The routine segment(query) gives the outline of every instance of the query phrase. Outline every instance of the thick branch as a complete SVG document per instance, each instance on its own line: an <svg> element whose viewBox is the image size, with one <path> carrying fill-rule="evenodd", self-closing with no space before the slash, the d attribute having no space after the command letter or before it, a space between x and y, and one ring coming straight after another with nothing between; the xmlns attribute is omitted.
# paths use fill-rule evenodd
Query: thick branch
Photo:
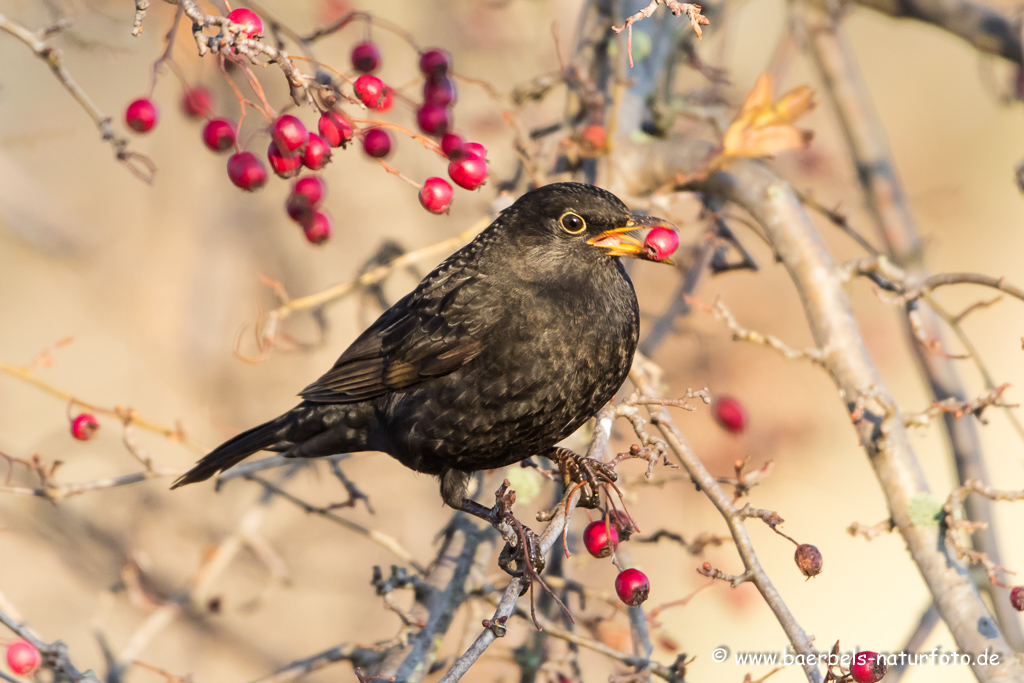
<svg viewBox="0 0 1024 683"><path fill-rule="evenodd" d="M843 397L849 414L863 406L856 428L888 502L894 520L930 590L945 621L962 651L976 655L986 651L1000 653L999 666L976 666L973 671L980 681L1024 681L1024 670L1015 659L962 565L947 549L937 527L916 525L910 515L913 500L929 496L927 485L893 399L867 351L843 285L842 271L789 187L756 161L740 160L694 184L695 189L715 193L741 206L763 226L780 260L788 270L800 294L814 338L825 356L824 364ZM663 141L621 150L618 171L626 194L644 194L698 168L712 147L709 143Z"/></svg>
<svg viewBox="0 0 1024 683"><path fill-rule="evenodd" d="M979 51L995 55L1019 64L1024 64L1021 39L1022 31L1020 19L1013 19L988 6L969 0L852 0L857 4L896 18L906 18L925 22L959 37L966 41ZM828 0L813 0L814 4L824 8L833 4Z"/></svg>
<svg viewBox="0 0 1024 683"><path fill-rule="evenodd" d="M923 259L921 237L893 162L887 138L842 27L838 25L825 25L820 30L806 31L807 45L837 116L858 175L870 215L883 238L893 261L906 269L909 279L923 281L920 290L926 292L945 285L968 282L996 288L1020 298L1024 293L1000 279L969 275L929 275ZM930 308L918 307L912 320L908 306L904 324L906 338L920 370L927 381L935 402L966 400L966 392L953 361L918 342L922 334L939 348L945 348L939 317ZM946 414L943 420L961 484L970 480L989 481L982 455L980 439L974 422ZM982 497L968 502L967 514L971 520L987 523L973 534L974 545L998 565L1001 561L991 504ZM989 586L995 611L1006 636L1016 649L1024 648L1024 633L1005 589ZM1020 59L1019 30L1016 57Z"/></svg>

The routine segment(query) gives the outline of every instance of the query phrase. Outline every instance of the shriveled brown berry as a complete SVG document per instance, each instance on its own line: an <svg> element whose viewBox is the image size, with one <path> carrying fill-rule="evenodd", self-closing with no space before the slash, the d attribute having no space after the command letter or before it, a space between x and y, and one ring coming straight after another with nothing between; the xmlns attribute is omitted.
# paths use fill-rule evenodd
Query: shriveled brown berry
<svg viewBox="0 0 1024 683"><path fill-rule="evenodd" d="M823 559L821 553L814 545L808 544L799 544L795 552L795 562L802 573L809 578L818 575L822 570Z"/></svg>

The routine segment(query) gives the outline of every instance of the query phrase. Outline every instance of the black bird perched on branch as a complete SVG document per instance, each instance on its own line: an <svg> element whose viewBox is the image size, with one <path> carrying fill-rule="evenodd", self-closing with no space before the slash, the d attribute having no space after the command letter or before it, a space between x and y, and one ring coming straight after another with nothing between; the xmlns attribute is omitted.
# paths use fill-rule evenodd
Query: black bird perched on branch
<svg viewBox="0 0 1024 683"><path fill-rule="evenodd" d="M385 451L413 470L439 476L444 503L493 521L493 513L464 496L471 472L509 465L539 454L557 460L565 477L595 469L569 451L554 447L606 404L626 378L638 342L639 314L634 289L618 258L624 256L651 260L636 232L667 222L630 213L616 196L595 186L560 182L525 193L469 244L453 254L355 340L326 374L301 392L302 402L284 415L236 436L211 452L174 483L174 487L205 480L260 450L276 450L290 457L315 457L355 451Z"/></svg>

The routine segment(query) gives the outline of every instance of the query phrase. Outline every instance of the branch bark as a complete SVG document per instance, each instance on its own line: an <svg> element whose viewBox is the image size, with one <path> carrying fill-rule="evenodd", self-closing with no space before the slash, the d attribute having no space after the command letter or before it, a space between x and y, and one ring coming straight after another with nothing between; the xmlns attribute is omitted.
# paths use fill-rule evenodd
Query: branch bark
<svg viewBox="0 0 1024 683"><path fill-rule="evenodd" d="M1020 65L1024 65L1024 51L1021 40L1022 32L1021 20L1011 18L990 7L968 0L853 0L856 4L895 18L911 19L930 24L963 39L980 52L998 56ZM832 0L812 0L812 4L824 9L833 5Z"/></svg>
<svg viewBox="0 0 1024 683"><path fill-rule="evenodd" d="M839 120L872 220L884 240L891 259L926 289L966 280L952 276L929 276L922 252L922 240L893 161L886 136L842 26L824 24L820 28L804 27L806 46ZM935 402L951 399L962 402L967 396L954 361L923 347L913 329L908 308L903 319L905 337ZM953 414L944 414L943 419L951 454L961 484L973 480L989 483L976 424L972 419L957 419ZM967 502L967 513L970 520L987 523L972 535L975 547L997 564L1002 564L991 501L975 496ZM1010 604L1008 589L986 584L995 612L1005 635L1016 650L1024 649L1024 637L1017 614ZM917 311L924 334L945 349L943 329L938 315L928 307L918 307ZM980 283L999 288L1005 284L995 277ZM1022 293L1011 286L1008 293L1017 296Z"/></svg>
<svg viewBox="0 0 1024 683"><path fill-rule="evenodd" d="M862 417L854 425L886 497L895 522L946 623L962 651L976 655L987 651L1000 654L999 666L973 666L978 681L1024 681L1024 669L1016 660L963 566L948 549L938 526L917 523L910 515L912 503L932 498L894 400L868 353L843 286L842 271L791 189L757 161L739 160L695 183L689 188L714 193L742 207L763 226L781 263L787 268L801 298L815 340L824 355L823 364L836 385L850 415L863 406ZM698 169L711 148L710 143L663 141L621 149L617 172L622 186L611 189L636 194L649 192Z"/></svg>

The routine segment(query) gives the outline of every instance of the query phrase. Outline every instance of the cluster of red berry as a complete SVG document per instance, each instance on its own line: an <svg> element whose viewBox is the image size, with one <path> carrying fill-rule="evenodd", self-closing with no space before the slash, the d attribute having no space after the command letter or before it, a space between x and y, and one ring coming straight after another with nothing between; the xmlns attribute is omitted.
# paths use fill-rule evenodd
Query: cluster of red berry
<svg viewBox="0 0 1024 683"><path fill-rule="evenodd" d="M393 142L389 128L403 130L398 126L371 123L359 130L343 113L328 109L321 111L316 132L310 132L296 115L281 115L270 122L270 144L265 158L276 176L287 179L299 175L303 168L319 172L331 159L332 149L343 148L356 136L360 137L363 150L368 157L382 160L391 153ZM461 187L470 191L480 187L487 178L486 150L481 144L470 142L451 132L453 121L452 107L457 100L457 88L451 77L451 57L445 50L429 49L420 54L419 67L424 80L422 102L416 110L417 124L423 133L438 140L438 148L449 161L448 176ZM239 149L237 125L228 118L212 118L213 104L211 91L200 86L186 90L181 106L189 117L208 119L201 134L204 144L215 153L235 150L227 161L227 174L232 183L243 190L254 191L264 186L269 176L266 164L253 152ZM332 223L329 214L319 209L327 187L322 178L308 177L296 182L286 203L287 214L301 226L308 241L319 245L331 235ZM385 112L393 108L394 98L391 88L373 73L381 66L381 53L376 43L365 41L356 45L351 52L352 68L361 74L352 83L354 98L373 111ZM454 191L452 185L442 177L429 177L419 188L419 201L424 208L436 215L449 211ZM136 132L145 133L153 129L158 121L158 108L149 96L131 102L125 112L126 125ZM252 9L236 8L226 17L240 28L239 36L256 40L263 34L263 22Z"/></svg>
<svg viewBox="0 0 1024 683"><path fill-rule="evenodd" d="M636 528L627 515L617 510L613 510L604 519L591 522L583 531L583 543L589 553L595 558L605 558L610 556L621 541L626 541ZM615 590L620 600L630 606L638 606L648 598L650 590L650 581L643 572L635 568L628 568L620 571L615 580Z"/></svg>

